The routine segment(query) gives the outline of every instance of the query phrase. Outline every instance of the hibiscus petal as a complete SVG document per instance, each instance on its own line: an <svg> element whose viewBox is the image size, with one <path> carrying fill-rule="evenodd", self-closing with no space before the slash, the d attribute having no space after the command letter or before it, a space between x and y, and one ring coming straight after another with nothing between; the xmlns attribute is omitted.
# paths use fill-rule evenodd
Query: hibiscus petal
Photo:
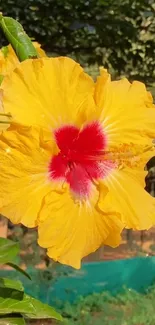
<svg viewBox="0 0 155 325"><path fill-rule="evenodd" d="M65 152L69 149L72 149L75 141L79 134L79 129L77 127L70 125L66 125L64 126L59 128L55 130L54 134L55 136L56 142L58 146L61 151Z"/></svg>
<svg viewBox="0 0 155 325"><path fill-rule="evenodd" d="M95 111L95 105L93 96L94 86L93 80L88 75L84 73L83 69L76 62L69 58L59 57L61 58L44 58L33 60L30 59L22 62L7 78L6 77L1 85L4 91L4 110L11 113L17 122L28 125L37 125L48 128L56 128L63 124L76 122L77 123L82 123L86 121L89 115Z"/></svg>
<svg viewBox="0 0 155 325"><path fill-rule="evenodd" d="M135 229L140 230L148 229L154 225L155 225L155 198L151 197L143 188L144 178L145 180L146 173L145 171L141 171L137 169L132 169L127 168L120 170L114 170L110 173L108 177L104 179L103 183L108 189L108 194L105 196L103 198L101 193L100 199L98 204L100 209L105 212L112 211L121 215L121 219L127 228L131 228ZM102 194L102 188L101 186L100 191Z"/></svg>
<svg viewBox="0 0 155 325"><path fill-rule="evenodd" d="M52 159L49 165L49 170L50 178L54 180L64 180L67 178L65 177L68 170L68 165L66 160L65 162L65 158L64 160L61 154L57 154L59 155L52 157Z"/></svg>
<svg viewBox="0 0 155 325"><path fill-rule="evenodd" d="M77 139L76 143L74 144L74 148L80 152L81 154L86 153L92 154L92 155L100 152L104 150L106 145L106 137L104 133L104 131L100 123L96 121L95 122L86 124L81 130Z"/></svg>
<svg viewBox="0 0 155 325"><path fill-rule="evenodd" d="M95 93L95 101L98 107L97 111L98 117L102 123L106 134L109 145L116 146L122 143L132 143L136 144L145 145L150 144L153 140L149 138L155 137L155 108L151 94L147 92L145 85L141 82L135 81L131 84L127 79L123 79L118 81L111 81L110 77L106 70L102 70L101 75L98 79L96 84Z"/></svg>
<svg viewBox="0 0 155 325"><path fill-rule="evenodd" d="M46 196L40 212L40 221L38 229L39 235L39 245L48 249L48 255L55 260L61 262L61 263L70 265L76 268L80 268L81 258L94 251L109 238L109 244L113 246L119 245L120 241L120 235L123 225L115 214L111 215L104 215L100 210L95 208L98 198L98 193L95 188L90 202L81 203L72 199L69 190L62 195L55 192L51 192Z"/></svg>
<svg viewBox="0 0 155 325"><path fill-rule="evenodd" d="M76 197L83 199L87 198L90 196L92 185L92 181L84 167L79 164L76 165L75 164L73 168L66 177L66 179L70 186L71 191L74 193L75 193Z"/></svg>
<svg viewBox="0 0 155 325"><path fill-rule="evenodd" d="M90 178L95 180L102 179L108 175L111 171L114 167L115 169L115 164L113 162L109 161L85 161L83 164Z"/></svg>
<svg viewBox="0 0 155 325"><path fill-rule="evenodd" d="M26 226L33 227L37 225L37 221L38 213L42 203L42 200L47 193L55 186L50 179L49 182L48 167L51 156L52 140L50 150L47 150L43 142L43 137L40 139L40 131L36 128L31 128L19 126L13 126L12 124L11 130L5 131L0 136L0 168L1 172L0 177L0 209L1 213L10 219L14 223L22 223Z"/></svg>
<svg viewBox="0 0 155 325"><path fill-rule="evenodd" d="M17 66L20 62L15 52L10 44L7 47L7 53L6 57L3 53L2 48L0 51L0 64L1 72L0 70L1 75L6 76L10 74ZM46 55L44 51L41 47L41 45L37 42L33 42L33 44L37 51L40 57L46 57Z"/></svg>

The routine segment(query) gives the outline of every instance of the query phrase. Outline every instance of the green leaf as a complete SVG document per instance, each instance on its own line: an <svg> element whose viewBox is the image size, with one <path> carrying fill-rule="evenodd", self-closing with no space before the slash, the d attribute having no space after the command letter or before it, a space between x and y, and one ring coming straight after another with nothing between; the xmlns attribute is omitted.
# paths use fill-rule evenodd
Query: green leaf
<svg viewBox="0 0 155 325"><path fill-rule="evenodd" d="M8 51L8 46L5 46L1 48L1 52L3 53L4 57L7 57L9 50Z"/></svg>
<svg viewBox="0 0 155 325"><path fill-rule="evenodd" d="M57 312L56 312L54 308L48 305L43 303L38 300L31 297L27 295L24 296L29 300L29 303L33 306L34 310L33 313L30 313L30 310L29 313L23 313L24 316L29 318L36 319L42 319L53 318L62 321L62 316Z"/></svg>
<svg viewBox="0 0 155 325"><path fill-rule="evenodd" d="M8 17L3 17L1 13L0 20L0 26L2 29L7 39L10 43L15 51L17 56L21 62L22 61L25 60L29 58L37 58L38 56L37 50L35 48L27 34L25 32L21 24L12 18Z"/></svg>
<svg viewBox="0 0 155 325"><path fill-rule="evenodd" d="M11 262L16 257L19 252L19 245L10 240L4 238L0 238L0 264L3 264Z"/></svg>
<svg viewBox="0 0 155 325"><path fill-rule="evenodd" d="M13 289L18 291L22 291L23 293L24 289L23 286L21 282L17 280L13 280L8 278L1 278L0 276L0 288L6 288Z"/></svg>
<svg viewBox="0 0 155 325"><path fill-rule="evenodd" d="M29 274L18 266L17 264L13 263L12 262L19 252L19 244L15 243L12 241L4 238L0 238L0 264L6 264L17 270L17 271L21 273L29 279L31 280L31 278Z"/></svg>
<svg viewBox="0 0 155 325"><path fill-rule="evenodd" d="M55 311L55 309L45 304L44 304L28 295L23 293L23 292L12 289L6 288L0 288L0 313L1 315L14 313L19 313L26 317L31 318L37 319L42 318L42 319L53 318L58 320L62 320L62 318L60 314Z"/></svg>
<svg viewBox="0 0 155 325"><path fill-rule="evenodd" d="M4 76L0 74L0 86L4 78Z"/></svg>
<svg viewBox="0 0 155 325"><path fill-rule="evenodd" d="M17 264L13 263L5 263L10 266L25 276L30 280L31 280L31 278L29 274L24 270L20 268Z"/></svg>
<svg viewBox="0 0 155 325"><path fill-rule="evenodd" d="M0 325L25 325L25 320L21 317L2 317L4 318L0 318Z"/></svg>

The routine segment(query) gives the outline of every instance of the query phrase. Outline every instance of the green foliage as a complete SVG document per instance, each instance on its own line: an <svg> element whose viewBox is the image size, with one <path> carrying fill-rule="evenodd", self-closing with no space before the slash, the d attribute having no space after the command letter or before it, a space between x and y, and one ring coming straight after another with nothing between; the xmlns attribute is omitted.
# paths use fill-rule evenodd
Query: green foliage
<svg viewBox="0 0 155 325"><path fill-rule="evenodd" d="M6 317L2 317L4 318L0 318L0 325L24 325L26 324L24 319L21 317L10 317L12 318L8 317L10 318Z"/></svg>
<svg viewBox="0 0 155 325"><path fill-rule="evenodd" d="M155 285L145 294L140 294L133 290L129 289L124 289L124 291L116 296L115 297L105 292L101 293L95 293L91 295L84 298L82 297L75 303L72 305L67 303L63 306L61 311L65 319L64 323L67 325L107 325L155 325L155 315L154 311L155 305Z"/></svg>
<svg viewBox="0 0 155 325"><path fill-rule="evenodd" d="M5 58L7 57L9 50L8 51L8 46L5 46L1 48L1 50Z"/></svg>
<svg viewBox="0 0 155 325"><path fill-rule="evenodd" d="M45 319L52 318L58 320L63 320L60 314L56 312L53 308L47 305L42 303L38 300L24 293L24 289L21 282L16 280L5 278L0 278L0 325L24 325L26 319ZM14 268L18 271L23 274L30 279L29 275L19 267L19 266L12 262L19 252L19 248L18 244L6 239L0 238L0 263L2 264L6 263Z"/></svg>
<svg viewBox="0 0 155 325"><path fill-rule="evenodd" d="M11 263L7 263L7 265L13 268L17 271L21 273L29 279L31 280L31 278L29 274L18 266L17 264L13 263L9 262Z"/></svg>
<svg viewBox="0 0 155 325"><path fill-rule="evenodd" d="M15 225L9 233L9 237L12 241L17 242L19 243L20 247L20 263L25 264L27 268L28 267L39 265L41 261L43 265L44 266L48 266L51 260L47 258L46 250L40 247L37 243L37 231L34 229L29 229L23 226Z"/></svg>
<svg viewBox="0 0 155 325"><path fill-rule="evenodd" d="M109 68L116 77L122 75L130 76L131 79L137 78L147 81L148 83L153 81L155 76L155 62L154 58L155 48L155 5L153 0L93 0L89 1L81 0L7 0L1 0L0 5L0 10L5 15L18 19L30 37L34 38L42 44L47 51L61 55L69 55L74 57L84 65L89 65L93 64L104 65Z"/></svg>
<svg viewBox="0 0 155 325"><path fill-rule="evenodd" d="M19 252L19 245L10 240L4 238L0 238L0 264L9 263L7 262L12 262Z"/></svg>
<svg viewBox="0 0 155 325"><path fill-rule="evenodd" d="M61 316L51 307L47 305L42 303L36 299L33 298L21 291L10 288L8 286L4 289L5 288L0 288L0 314L7 314L18 313L27 318L43 319L52 318L56 319L61 320Z"/></svg>
<svg viewBox="0 0 155 325"><path fill-rule="evenodd" d="M0 278L0 291L3 288L13 289L18 291L22 291L23 293L24 289L21 282L19 281L14 280L6 278Z"/></svg>
<svg viewBox="0 0 155 325"><path fill-rule="evenodd" d="M16 243L10 240L4 238L0 238L0 264L6 264L10 266L18 271L30 279L31 279L27 272L23 270L14 262L16 257L19 252L19 244Z"/></svg>
<svg viewBox="0 0 155 325"><path fill-rule="evenodd" d="M9 43L11 44L15 51L20 61L22 61L29 58L37 58L38 56L37 52L30 39L19 22L18 22L12 18L8 17L3 17L1 14L0 17L0 26L2 29Z"/></svg>

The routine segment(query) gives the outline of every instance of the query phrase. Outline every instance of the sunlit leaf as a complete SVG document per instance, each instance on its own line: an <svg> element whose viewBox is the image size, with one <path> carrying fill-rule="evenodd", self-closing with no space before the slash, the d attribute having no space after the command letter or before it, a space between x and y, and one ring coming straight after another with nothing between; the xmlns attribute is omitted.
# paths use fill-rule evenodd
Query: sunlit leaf
<svg viewBox="0 0 155 325"><path fill-rule="evenodd" d="M53 318L61 321L62 320L62 316L57 312L56 312L54 308L46 304L44 304L38 300L26 295L25 295L29 301L33 306L34 310L33 313L23 313L26 317L34 319L42 319Z"/></svg>
<svg viewBox="0 0 155 325"><path fill-rule="evenodd" d="M18 291L22 291L23 293L24 289L23 286L21 282L17 280L13 280L8 278L4 278L0 277L0 288L6 288L13 289Z"/></svg>
<svg viewBox="0 0 155 325"><path fill-rule="evenodd" d="M38 56L37 50L35 48L33 44L28 36L25 32L21 24L14 19L9 17L3 17L1 13L0 20L0 26L2 29L7 39L10 43L15 51L20 61L22 61L29 58L37 58Z"/></svg>
<svg viewBox="0 0 155 325"><path fill-rule="evenodd" d="M7 57L9 50L8 51L8 46L5 46L1 48L1 52L3 53L4 57Z"/></svg>
<svg viewBox="0 0 155 325"><path fill-rule="evenodd" d="M19 252L19 247L18 243L16 243L12 241L5 238L0 238L0 264L6 264L4 263L12 262L15 258Z"/></svg>
<svg viewBox="0 0 155 325"><path fill-rule="evenodd" d="M7 263L7 265L11 266L13 268L17 271L21 273L25 276L30 280L31 280L31 278L29 274L24 270L17 265L18 264L12 263Z"/></svg>
<svg viewBox="0 0 155 325"><path fill-rule="evenodd" d="M25 319L24 321L23 317L2 317L4 318L0 318L0 325L25 325Z"/></svg>
<svg viewBox="0 0 155 325"><path fill-rule="evenodd" d="M2 315L4 314L19 313L26 317L30 318L39 319L53 318L58 320L62 320L62 318L60 314L55 311L55 309L47 305L42 303L36 299L33 298L28 295L23 293L23 292L12 289L6 288L0 288L0 314Z"/></svg>

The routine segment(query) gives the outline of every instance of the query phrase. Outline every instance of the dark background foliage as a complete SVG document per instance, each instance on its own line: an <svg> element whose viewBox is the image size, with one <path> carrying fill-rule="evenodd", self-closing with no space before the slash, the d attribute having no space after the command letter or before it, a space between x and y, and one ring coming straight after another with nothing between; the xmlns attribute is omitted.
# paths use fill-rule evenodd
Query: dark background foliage
<svg viewBox="0 0 155 325"><path fill-rule="evenodd" d="M154 0L72 0L0 0L0 10L5 15L11 16L19 20L23 25L28 34L42 44L43 48L47 51L53 54L73 56L84 65L103 65L109 68L115 77L125 75L131 79L139 79L151 84L154 80L155 72L155 4ZM0 34L1 45L5 44L4 37Z"/></svg>

